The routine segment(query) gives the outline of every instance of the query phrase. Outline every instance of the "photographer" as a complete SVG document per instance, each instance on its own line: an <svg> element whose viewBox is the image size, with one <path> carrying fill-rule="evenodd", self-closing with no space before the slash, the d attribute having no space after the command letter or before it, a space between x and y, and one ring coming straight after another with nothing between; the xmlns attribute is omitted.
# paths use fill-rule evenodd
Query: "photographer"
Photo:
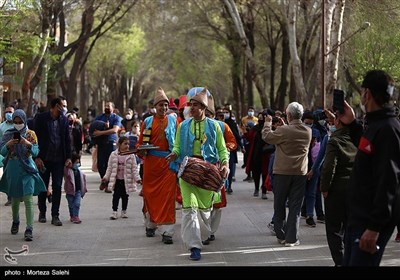
<svg viewBox="0 0 400 280"><path fill-rule="evenodd" d="M400 156L400 123L394 106L389 104L390 99L393 94L393 80L387 73L381 70L370 70L365 76L361 88L361 107L366 113L366 129L360 138L361 126L356 123L354 110L344 101L344 113L339 115L340 122L350 126L352 139L358 148L348 192L349 214L345 239L344 266L379 266L386 245L400 219Z"/></svg>

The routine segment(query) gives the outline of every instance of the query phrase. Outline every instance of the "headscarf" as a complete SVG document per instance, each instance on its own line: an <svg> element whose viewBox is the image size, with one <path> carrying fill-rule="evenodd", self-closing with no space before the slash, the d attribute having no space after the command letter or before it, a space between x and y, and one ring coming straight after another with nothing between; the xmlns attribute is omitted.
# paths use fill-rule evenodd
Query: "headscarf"
<svg viewBox="0 0 400 280"><path fill-rule="evenodd" d="M26 138L26 134L28 129L27 126L27 120L25 112L21 109L17 109L12 116L13 122L15 118L18 117L23 121L24 125L23 129L19 131L17 129L13 128L8 129L4 134L0 144L0 148L1 150L5 144L13 138L14 132L19 132L22 137ZM19 144L14 144L14 151L22 166L28 173L38 173L38 170L30 165L29 166L29 161L27 155L27 148L25 144L17 143ZM8 160L8 155L3 161L5 167Z"/></svg>

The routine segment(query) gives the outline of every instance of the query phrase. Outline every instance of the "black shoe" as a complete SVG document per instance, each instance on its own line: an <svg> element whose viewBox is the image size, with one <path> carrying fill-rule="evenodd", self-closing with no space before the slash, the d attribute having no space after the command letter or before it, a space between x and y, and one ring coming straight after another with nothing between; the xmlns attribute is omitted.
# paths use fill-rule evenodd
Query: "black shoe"
<svg viewBox="0 0 400 280"><path fill-rule="evenodd" d="M154 237L155 235L155 233L156 229L154 229L146 228L146 236L149 237Z"/></svg>
<svg viewBox="0 0 400 280"><path fill-rule="evenodd" d="M51 224L52 224L56 226L62 226L62 222L60 220L58 216L53 216L52 219Z"/></svg>
<svg viewBox="0 0 400 280"><path fill-rule="evenodd" d="M209 245L211 241L214 241L215 240L215 236L214 235L210 235L206 240L202 241L202 244L205 245Z"/></svg>
<svg viewBox="0 0 400 280"><path fill-rule="evenodd" d="M24 235L24 240L27 241L31 241L33 240L33 236L32 231L31 229L26 229Z"/></svg>
<svg viewBox="0 0 400 280"><path fill-rule="evenodd" d="M7 202L3 205L6 206L10 206L11 204L11 200L7 200Z"/></svg>
<svg viewBox="0 0 400 280"><path fill-rule="evenodd" d="M325 223L325 215L323 214L319 216L317 216L317 221L321 223Z"/></svg>
<svg viewBox="0 0 400 280"><path fill-rule="evenodd" d="M316 227L316 224L313 218L313 217L310 216L306 218L306 222L307 226L312 227Z"/></svg>
<svg viewBox="0 0 400 280"><path fill-rule="evenodd" d="M162 242L165 244L173 244L173 241L171 236L167 236L163 234L162 237Z"/></svg>
<svg viewBox="0 0 400 280"><path fill-rule="evenodd" d="M251 176L247 176L244 180L243 178L243 181L252 181L252 177Z"/></svg>
<svg viewBox="0 0 400 280"><path fill-rule="evenodd" d="M44 212L40 212L39 215L38 221L41 223L46 223L46 213Z"/></svg>
<svg viewBox="0 0 400 280"><path fill-rule="evenodd" d="M21 223L17 222L13 222L12 225L11 230L11 234L15 235L16 234L18 233L19 229L19 224Z"/></svg>
<svg viewBox="0 0 400 280"><path fill-rule="evenodd" d="M232 194L233 192L234 191L230 188L228 188L227 191L228 194Z"/></svg>

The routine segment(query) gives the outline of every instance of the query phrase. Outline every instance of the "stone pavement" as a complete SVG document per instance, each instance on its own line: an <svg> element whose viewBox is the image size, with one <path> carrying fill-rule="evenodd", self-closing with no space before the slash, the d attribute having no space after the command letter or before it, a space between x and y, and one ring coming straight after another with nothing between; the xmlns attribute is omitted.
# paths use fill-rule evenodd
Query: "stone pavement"
<svg viewBox="0 0 400 280"><path fill-rule="evenodd" d="M196 262L188 259L189 253L184 247L180 235L181 211L177 210L176 232L173 245L166 245L161 242L161 233L157 232L156 237L146 238L141 211L142 199L135 192L129 199L128 211L129 219L110 220L112 195L99 190L99 174L91 171L91 156L82 155L82 170L87 175L88 192L82 201L81 210L82 224L74 224L69 221L68 207L64 192L61 202L60 218L64 225L59 228L50 224L50 210L47 214L48 223L42 224L37 222L38 210L35 204L34 240L26 243L23 239L25 224L24 205L20 209L21 221L20 232L16 235L11 235L11 207L4 205L7 196L0 194L0 267L4 269L23 267L71 268L76 267L109 267L120 266L127 267L160 266L175 267L214 266L218 267L249 266L255 267L274 266L333 266L326 240L324 224L318 223L316 228L307 227L303 218L300 223L300 246L286 248L278 243L276 237L271 235L267 227L273 213L273 195L269 192L267 201L253 196L254 183L243 182L244 170L240 168L242 162L241 157L237 166L236 181L233 185L233 194L228 196L228 205L223 211L221 224L216 236L216 240L202 249L202 259ZM394 242L394 236L389 242L381 266L400 266L400 244ZM5 261L5 248L15 251L21 250L23 245L28 245L29 253L25 255L14 255L15 265Z"/></svg>

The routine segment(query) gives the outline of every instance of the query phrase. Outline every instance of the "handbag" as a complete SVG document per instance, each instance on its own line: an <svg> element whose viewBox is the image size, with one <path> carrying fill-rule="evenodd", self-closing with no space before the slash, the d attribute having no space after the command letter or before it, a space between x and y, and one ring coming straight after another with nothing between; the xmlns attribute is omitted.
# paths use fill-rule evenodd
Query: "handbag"
<svg viewBox="0 0 400 280"><path fill-rule="evenodd" d="M275 150L275 145L271 144L265 144L263 147L262 151L266 153L273 153Z"/></svg>

